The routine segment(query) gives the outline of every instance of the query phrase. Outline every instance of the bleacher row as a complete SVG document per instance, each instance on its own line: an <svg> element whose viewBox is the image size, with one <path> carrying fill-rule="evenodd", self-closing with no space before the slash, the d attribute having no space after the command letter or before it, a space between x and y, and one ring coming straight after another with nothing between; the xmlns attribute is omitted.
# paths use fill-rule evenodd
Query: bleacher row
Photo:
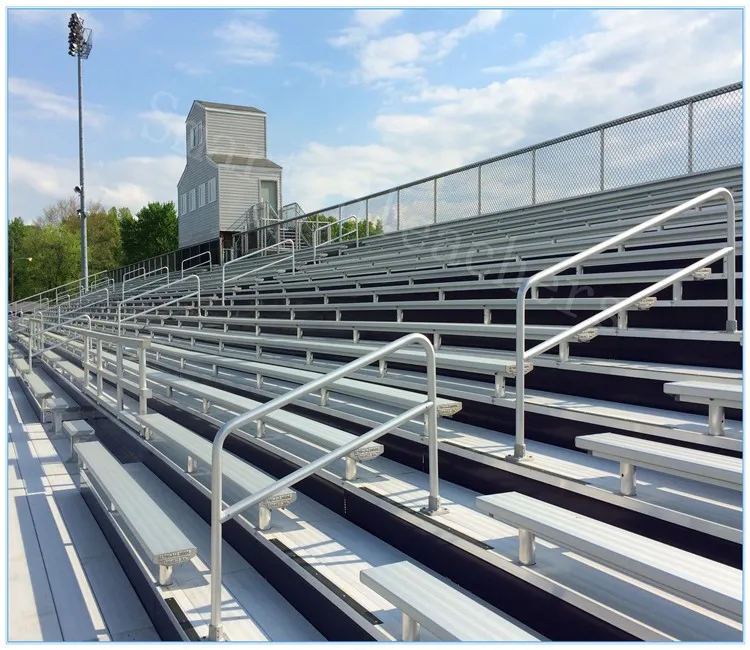
<svg viewBox="0 0 750 650"><path fill-rule="evenodd" d="M417 417L320 472L315 479L280 491L240 517L231 541L240 553L249 540L292 570L313 591L295 594L281 570L260 575L324 636L330 640L399 639L452 640L739 640L742 635L742 459L740 330L728 329L726 255L699 266L684 279L517 368L515 353L517 292L523 278L716 187L728 188L735 199L737 295L741 295L742 169L726 169L361 240L296 251L294 270L285 251L235 263L222 286L222 270L186 269L200 278L200 294L185 283L112 285L109 299L50 307L43 316L49 326L87 313L92 329L74 321L46 331L39 356L45 372L23 360L33 334L23 317L15 326L16 368L42 405L56 394L33 384L48 371L65 390L76 390L117 419L168 484L201 513L211 492L211 438L217 426L412 331L431 336L436 352L440 449L440 493L447 512L433 517L420 513L428 498L425 422ZM420 350L405 349L241 430L222 455L225 503L235 503L425 400L425 356ZM569 270L528 296L526 340L539 343L726 246L727 208L719 201L701 206ZM210 564L204 548L158 511L154 499L101 443L75 443L83 472L115 508L139 555L155 568L154 589L173 590L190 563ZM526 374L527 458L514 460L515 377ZM137 400L142 363L135 351L95 337L104 333L131 339L144 337L148 410ZM223 629L228 639L247 640L247 620L263 630L265 612L246 609ZM193 595L191 621L200 636L207 634L207 596Z"/></svg>

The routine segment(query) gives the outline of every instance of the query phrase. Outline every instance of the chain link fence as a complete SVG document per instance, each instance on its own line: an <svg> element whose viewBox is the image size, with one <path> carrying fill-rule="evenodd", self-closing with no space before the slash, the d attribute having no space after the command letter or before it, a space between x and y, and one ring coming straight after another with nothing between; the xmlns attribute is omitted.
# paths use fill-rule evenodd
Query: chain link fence
<svg viewBox="0 0 750 650"><path fill-rule="evenodd" d="M736 83L552 140L354 200L311 212L298 218L307 219L315 213L339 219L353 215L370 222L381 221L385 232L401 231L629 186L742 163L743 124L741 83Z"/></svg>

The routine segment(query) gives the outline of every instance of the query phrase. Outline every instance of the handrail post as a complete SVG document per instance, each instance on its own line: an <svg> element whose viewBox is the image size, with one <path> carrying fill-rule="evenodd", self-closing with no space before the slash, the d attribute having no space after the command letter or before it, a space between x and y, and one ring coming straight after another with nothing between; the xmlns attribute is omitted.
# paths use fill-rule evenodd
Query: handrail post
<svg viewBox="0 0 750 650"><path fill-rule="evenodd" d="M122 342L118 342L116 347L117 383L117 405L118 411L122 411L124 406L123 389L122 383L123 375L123 346Z"/></svg>
<svg viewBox="0 0 750 650"><path fill-rule="evenodd" d="M732 247L732 252L726 257L724 265L726 270L727 282L727 317L726 330L729 332L736 332L738 327L736 307L736 239L735 202L731 193L727 191L724 195L727 208L727 245Z"/></svg>
<svg viewBox="0 0 750 650"><path fill-rule="evenodd" d="M209 641L220 641L224 637L221 615L222 562L222 524L238 515L244 510L271 496L279 490L291 486L365 444L369 443L419 414L425 414L429 440L429 488L428 505L421 512L431 515L442 514L446 510L441 508L439 495L436 364L434 347L424 334L414 333L405 336L276 398L235 417L223 424L214 438L212 449L211 476L211 531L210 578L211 602L209 632ZM235 430L261 418L271 412L284 407L304 395L317 391L358 369L386 357L411 343L417 343L424 349L426 358L428 391L427 401L414 407L363 435L330 452L223 511L223 488L222 451L225 440Z"/></svg>
<svg viewBox="0 0 750 650"><path fill-rule="evenodd" d="M530 282L527 278L522 284L518 292L516 310L516 363L515 386L516 395L515 416L515 438L513 460L521 460L526 455L525 436L525 308L526 297Z"/></svg>
<svg viewBox="0 0 750 650"><path fill-rule="evenodd" d="M147 389L146 372L146 349L142 342L138 348L139 378L139 389L140 393L139 398L139 412L142 416L147 414L147 400L146 393Z"/></svg>

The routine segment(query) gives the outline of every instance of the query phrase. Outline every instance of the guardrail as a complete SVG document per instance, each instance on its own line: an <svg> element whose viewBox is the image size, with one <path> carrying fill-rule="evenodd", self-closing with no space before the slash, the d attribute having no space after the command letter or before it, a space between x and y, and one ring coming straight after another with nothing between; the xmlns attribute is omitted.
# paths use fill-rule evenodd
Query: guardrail
<svg viewBox="0 0 750 650"><path fill-rule="evenodd" d="M196 275L190 275L183 278L167 283L156 288L129 298L123 300L118 303L117 310L118 336L121 335L121 324L137 317L190 298L197 296L197 301L198 313L200 314L201 299L200 282L200 278ZM125 318L122 318L122 306L126 303L132 302L147 296L190 280L193 279L197 282L197 291L189 293L169 301L139 312L136 312Z"/></svg>
<svg viewBox="0 0 750 650"><path fill-rule="evenodd" d="M438 467L437 398L435 350L427 337L419 333L411 333L304 385L234 418L221 427L214 438L212 453L211 478L211 616L209 628L209 640L214 641L222 640L221 596L222 584L222 524L281 490L291 486L412 419L425 414L425 435L428 439L429 491L428 504L421 512L430 515L442 514L445 510L440 505ZM352 372L385 358L394 352L410 344L418 344L425 350L427 375L427 400L308 464L260 491L223 510L222 480L222 452L225 440L232 432L281 408L307 394L327 386Z"/></svg>
<svg viewBox="0 0 750 650"><path fill-rule="evenodd" d="M44 347L46 334L66 327L71 323L81 320L87 320L89 325L89 331L92 327L92 318L87 314L83 314L72 318L52 326L45 329L44 324L44 319L41 315L39 318L33 317L29 319L28 359L29 368L32 367L32 358L60 346L60 344L47 348Z"/></svg>
<svg viewBox="0 0 750 650"><path fill-rule="evenodd" d="M271 249L288 249L291 245L291 256L275 260L261 267L251 269L230 278L230 282L246 276L266 269L274 265L289 260L291 257L292 263L292 273L296 274L295 241L287 239L252 252L240 257L225 263L222 268L222 305L225 304L226 271L228 267L239 262L261 254Z"/></svg>
<svg viewBox="0 0 750 650"><path fill-rule="evenodd" d="M725 188L716 188L698 196L560 262L526 279L518 289L516 311L516 368L523 368L525 362L558 345L562 346L579 332L618 314L633 304L678 282L703 266L724 258L724 270L727 280L727 312L726 329L730 332L737 331L736 282L736 272L735 267L736 247L735 203L731 192ZM724 199L727 211L727 246L689 266L633 295L528 350L525 349L525 312L527 293L531 290L536 298L536 288L540 283L609 249L620 246L626 241L677 216L710 200L719 197ZM518 461L526 457L525 436L525 375L519 372L516 377L515 434L514 454L507 458Z"/></svg>
<svg viewBox="0 0 750 650"><path fill-rule="evenodd" d="M181 266L181 278L184 277L184 272L186 263L194 259L203 257L208 255L208 259L207 263L209 267L209 271L213 270L212 269L212 257L210 251L204 251L196 255L190 257L182 261ZM206 262L201 262L201 263L190 266L189 269L207 265Z"/></svg>
<svg viewBox="0 0 750 650"><path fill-rule="evenodd" d="M313 233L313 261L317 262L317 249L324 245L333 243L351 235L351 232L344 233L342 226L341 232L338 236L329 239L322 243L319 243L319 236L322 232L327 231L338 225L342 225L354 218L355 222L354 232L355 238L355 246L359 247L359 230L358 226L359 222L357 215L350 215L350 216L339 220L316 228Z"/></svg>
<svg viewBox="0 0 750 650"><path fill-rule="evenodd" d="M80 278L75 280L59 285L50 289L39 292L32 295L24 297L15 301L9 305L9 310L12 311L16 310L21 303L25 303L32 302L34 298L50 295L47 299L48 303L52 300L51 295L54 294L54 300L57 301L60 290L64 288L76 285L78 289L78 293L85 293L83 290L83 279ZM89 283L94 279L108 273L107 271L101 271L89 276Z"/></svg>
<svg viewBox="0 0 750 650"><path fill-rule="evenodd" d="M169 282L170 272L168 266L164 266L148 272L145 272L141 275L130 278L122 281L122 298L125 299L126 293L126 285L129 280L132 282L138 279L144 279L149 276L159 274L163 276L166 270L166 274L167 282ZM155 284L161 280L161 277L149 282L144 282L136 286L136 289L138 289Z"/></svg>

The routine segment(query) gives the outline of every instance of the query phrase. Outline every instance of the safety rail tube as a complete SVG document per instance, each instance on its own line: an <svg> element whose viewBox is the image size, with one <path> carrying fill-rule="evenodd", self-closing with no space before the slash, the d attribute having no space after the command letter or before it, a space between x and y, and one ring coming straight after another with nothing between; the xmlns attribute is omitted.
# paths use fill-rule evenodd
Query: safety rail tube
<svg viewBox="0 0 750 650"><path fill-rule="evenodd" d="M221 427L214 438L212 450L211 479L211 613L209 629L209 640L214 641L222 640L221 600L222 574L222 524L240 514L248 508L259 503L280 490L291 486L410 420L424 413L425 419L425 430L429 446L429 495L427 507L423 509L423 513L433 515L443 512L440 506L438 466L437 400L435 351L429 339L421 333L412 333L367 354L349 363L230 420ZM285 406L311 392L322 389L352 372L382 359L410 344L419 344L426 354L427 384L427 400L308 464L260 491L223 510L222 480L222 452L225 440L233 432Z"/></svg>
<svg viewBox="0 0 750 650"><path fill-rule="evenodd" d="M714 198L723 198L727 208L727 247L648 288L647 295L642 291L541 344L530 350L536 355L564 342L586 327L610 317L641 299L653 294L688 275L696 269L696 264L705 265L707 259L714 257L713 261L723 258L725 274L727 279L727 312L726 329L730 332L737 331L736 284L736 238L735 205L733 195L725 188L715 188L677 206L537 273L524 281L518 290L516 308L516 368L521 370L529 357L525 344L525 309L528 292L544 281L632 238ZM519 370L516 375L515 436L513 459L518 460L523 459L526 453L525 442L525 374Z"/></svg>
<svg viewBox="0 0 750 650"><path fill-rule="evenodd" d="M123 282L128 279L132 278L141 277L145 274L145 266L142 265L136 268L126 272L123 275L121 282Z"/></svg>
<svg viewBox="0 0 750 650"><path fill-rule="evenodd" d="M169 267L164 266L145 273L139 276L128 279L132 282L139 279L144 279L149 276L157 274L163 275L163 271L166 271L167 282L169 282L170 273L169 271ZM137 285L136 289L140 289L146 286L150 286L162 280L161 276L155 280ZM126 293L125 287L128 280L123 280L121 285L122 289L122 297L124 300Z"/></svg>
<svg viewBox="0 0 750 650"><path fill-rule="evenodd" d="M10 304L9 307L12 311L20 303L33 301L32 299L54 293L56 300L59 290L72 285L78 285L79 289L82 285L82 279L80 278L51 288L19 299ZM100 275L107 273L107 271L101 271L89 277L91 278L89 279L98 277Z"/></svg>
<svg viewBox="0 0 750 650"><path fill-rule="evenodd" d="M204 251L196 255L190 257L182 261L181 266L181 278L184 277L185 265L188 262L194 259L203 257L207 255L208 259L207 263L209 267L209 271L211 271L213 266L212 263L212 256L210 251ZM196 268L201 266L205 266L207 262L202 262L188 267L188 269Z"/></svg>
<svg viewBox="0 0 750 650"><path fill-rule="evenodd" d="M87 314L83 314L72 318L48 328L44 329L44 320L42 316L38 318L34 317L29 317L30 334L28 340L28 363L30 368L32 364L32 358L54 348L59 347L57 344L51 348L44 349L44 338L45 334L66 327L71 323L81 320L87 320L90 332L92 329L92 318ZM37 349L34 351L35 344Z"/></svg>
<svg viewBox="0 0 750 650"><path fill-rule="evenodd" d="M285 239L237 258L226 263L222 267L222 305L224 305L225 294L226 272L228 267L239 262L260 254L274 248L287 249L291 246L292 255L288 257L272 262L261 267L251 269L238 275L231 277L230 281L236 280L251 274L265 269L273 265L288 260L291 256L292 262L292 273L296 274L296 267L295 252L296 246L294 241L290 239Z"/></svg>
<svg viewBox="0 0 750 650"><path fill-rule="evenodd" d="M355 215L350 215L349 217L343 218L335 222L326 224L316 228L313 234L313 261L317 261L317 250L320 246L338 241L350 235L352 233L343 233L343 228L341 233L336 237L328 240L322 244L318 243L319 237L319 233L328 230L337 225L343 224L353 219L355 220L355 226L354 230L356 246L358 248L359 244L358 229L359 218Z"/></svg>
<svg viewBox="0 0 750 650"><path fill-rule="evenodd" d="M201 300L200 277L192 273L191 275L178 279L137 295L130 297L118 302L117 309L118 337L121 333L121 327L122 323L140 316L181 301L197 296L197 302L198 312L200 315ZM144 297L185 282L192 279L196 280L197 286L197 290L169 301L139 312L134 313L123 319L122 316L122 306L127 303L140 299Z"/></svg>

